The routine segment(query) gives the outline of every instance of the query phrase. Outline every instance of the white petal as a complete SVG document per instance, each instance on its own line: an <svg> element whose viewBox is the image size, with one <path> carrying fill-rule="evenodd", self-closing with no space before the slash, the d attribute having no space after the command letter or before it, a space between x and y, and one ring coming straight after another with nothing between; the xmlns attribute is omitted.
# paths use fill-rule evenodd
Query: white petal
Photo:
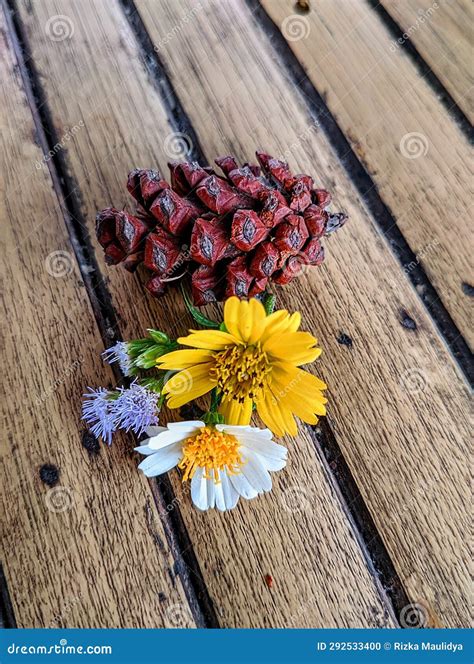
<svg viewBox="0 0 474 664"><path fill-rule="evenodd" d="M215 427L218 431L235 435L235 434L253 430L255 428L248 425L234 425L220 424L216 424Z"/></svg>
<svg viewBox="0 0 474 664"><path fill-rule="evenodd" d="M207 492L206 481L203 476L204 468L197 468L191 480L191 494L192 500L198 509L203 510L208 509L207 498Z"/></svg>
<svg viewBox="0 0 474 664"><path fill-rule="evenodd" d="M261 429L256 427L248 426L229 425L223 424L221 425L216 425L216 428L220 427L219 430L229 434L235 436L240 439L245 436L251 436L257 438L261 440L271 440L273 435L269 429Z"/></svg>
<svg viewBox="0 0 474 664"><path fill-rule="evenodd" d="M147 445L156 450L161 449L175 442L184 440L189 437L197 433L197 431L205 426L204 422L198 421L186 421L180 422L170 423L157 435L142 442Z"/></svg>
<svg viewBox="0 0 474 664"><path fill-rule="evenodd" d="M258 454L258 453L254 452L255 455L259 460L267 471L271 471L273 472L281 470L286 466L286 459L279 459Z"/></svg>
<svg viewBox="0 0 474 664"><path fill-rule="evenodd" d="M252 487L259 492L271 490L272 484L271 477L259 458L256 454L249 453L245 449L245 454L241 455L245 463L242 465L241 470L243 474L249 482Z"/></svg>
<svg viewBox="0 0 474 664"><path fill-rule="evenodd" d="M177 442L181 442L187 438L190 434L181 429L182 430L166 430L158 435L143 442L148 444L152 449L158 450L163 448L169 445Z"/></svg>
<svg viewBox="0 0 474 664"><path fill-rule="evenodd" d="M243 457L256 456L267 471L278 471L282 469L286 466L287 458L287 448L271 441L264 440L246 439L241 448Z"/></svg>
<svg viewBox="0 0 474 664"><path fill-rule="evenodd" d="M185 421L168 423L168 428L171 429L183 428L190 429L202 428L206 426L204 422L196 420L194 421Z"/></svg>
<svg viewBox="0 0 474 664"><path fill-rule="evenodd" d="M215 505L215 500L216 496L215 493L215 489L216 485L213 478L205 480L206 484L207 492L207 500L209 508L213 508Z"/></svg>
<svg viewBox="0 0 474 664"><path fill-rule="evenodd" d="M205 511L206 510L214 507L215 503L215 485L213 479L206 479L205 474L205 468L198 468L195 473L191 481L191 495L194 503L198 509Z"/></svg>
<svg viewBox="0 0 474 664"><path fill-rule="evenodd" d="M215 504L217 508L221 511L226 511L226 506L223 489L222 482L222 477L225 476L225 473L219 473L220 477L220 481L217 483L215 483L214 491L215 493Z"/></svg>
<svg viewBox="0 0 474 664"><path fill-rule="evenodd" d="M151 448L147 445L142 445L134 448L135 451L145 456L152 454L153 454L157 451L155 449Z"/></svg>
<svg viewBox="0 0 474 664"><path fill-rule="evenodd" d="M148 477L156 476L167 472L176 465L182 457L182 449L180 444L168 447L168 448L150 455L144 460L140 464L138 467Z"/></svg>
<svg viewBox="0 0 474 664"><path fill-rule="evenodd" d="M229 510L234 508L238 501L239 497L238 493L231 483L226 471L222 471L224 472L220 472L220 476L223 496L224 498L225 509ZM217 504L217 492L216 494L216 506Z"/></svg>
<svg viewBox="0 0 474 664"><path fill-rule="evenodd" d="M149 426L145 431L145 432L150 438L156 436L160 433L166 430L166 427L158 426Z"/></svg>
<svg viewBox="0 0 474 664"><path fill-rule="evenodd" d="M267 439L259 438L248 435L244 435L241 439L238 437L244 447L256 452L260 455L279 460L285 460L287 456L287 448L284 446Z"/></svg>
<svg viewBox="0 0 474 664"><path fill-rule="evenodd" d="M231 484L238 494L247 499L251 499L256 497L259 492L252 487L246 477L241 473L233 475L229 475L229 479Z"/></svg>

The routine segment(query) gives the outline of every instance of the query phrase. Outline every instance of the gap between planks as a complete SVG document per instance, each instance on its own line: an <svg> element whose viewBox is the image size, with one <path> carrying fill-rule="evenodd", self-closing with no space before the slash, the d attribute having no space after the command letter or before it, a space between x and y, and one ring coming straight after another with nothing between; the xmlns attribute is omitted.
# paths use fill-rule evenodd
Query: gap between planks
<svg viewBox="0 0 474 664"><path fill-rule="evenodd" d="M60 151L54 150L54 146L60 143L50 115L44 92L19 19L19 15L13 0L3 0L7 24L39 143L44 155L53 154L48 164L53 186L79 267L101 336L106 345L121 340L118 321L113 308L110 295L97 263L88 233L77 200L78 192L68 172L67 165ZM160 483L150 482L150 487L174 560L175 571L180 577L197 627L218 628L219 624L211 599L207 591L192 544L179 512L179 503L167 476ZM12 604L5 599L9 597L4 573L0 576L1 604L7 621L14 623ZM114 374L118 380L124 378L113 365ZM173 504L173 510L168 509L169 504Z"/></svg>
<svg viewBox="0 0 474 664"><path fill-rule="evenodd" d="M468 117L438 76L431 68L419 51L410 37L400 26L397 21L379 0L366 0L369 4L383 22L399 45L407 54L418 70L420 74L431 87L436 96L440 101L464 134L468 141L472 143L473 139L473 127Z"/></svg>
<svg viewBox="0 0 474 664"><path fill-rule="evenodd" d="M286 41L280 30L258 0L244 0L275 48L293 84L302 92L310 113L321 126L340 161L370 212L386 241L403 268L409 265L411 270L401 270L411 283L471 387L474 385L474 369L471 352L468 345L431 282L416 255L402 233L394 216L380 194L377 186L372 177L359 159L329 108Z"/></svg>

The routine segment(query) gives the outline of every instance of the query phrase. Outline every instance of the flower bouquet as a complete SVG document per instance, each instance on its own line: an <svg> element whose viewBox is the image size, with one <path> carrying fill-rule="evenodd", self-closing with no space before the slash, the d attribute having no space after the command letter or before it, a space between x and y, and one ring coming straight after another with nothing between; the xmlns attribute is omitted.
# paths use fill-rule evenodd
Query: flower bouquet
<svg viewBox="0 0 474 664"><path fill-rule="evenodd" d="M301 314L274 309L275 296L268 292L269 283L286 284L301 272L302 266L320 265L324 257L320 239L343 225L347 215L329 212L330 194L314 187L311 176L290 174L287 164L261 152L257 154L261 168L247 163L240 168L231 156L216 160L225 177L217 176L212 169L193 163L170 163L171 186L157 172L136 170L129 174L128 189L138 204L135 215L109 207L97 215L97 234L109 264L123 263L128 270L134 270L142 263L153 273L147 285L154 296L162 295L168 284L179 281L186 306L202 329L189 330L189 334L172 340L161 330L149 329L146 338L120 342L103 354L108 362L117 363L129 383L112 391L101 387L84 395L83 416L94 434L110 445L114 431L121 429L148 436L135 450L146 457L138 466L149 478L179 467L184 482L190 481L192 502L200 509L232 510L240 497L250 499L272 488L270 473L284 468L288 449L273 440L273 436L297 436L296 418L313 426L325 412L325 383L300 367L315 361L321 353L314 335L300 330ZM158 417L163 405L176 410L191 402L199 408L199 419L171 422L159 427ZM211 321L195 306L224 299L223 321ZM192 300L182 282L190 277ZM265 428L250 425L253 417L258 418Z"/></svg>

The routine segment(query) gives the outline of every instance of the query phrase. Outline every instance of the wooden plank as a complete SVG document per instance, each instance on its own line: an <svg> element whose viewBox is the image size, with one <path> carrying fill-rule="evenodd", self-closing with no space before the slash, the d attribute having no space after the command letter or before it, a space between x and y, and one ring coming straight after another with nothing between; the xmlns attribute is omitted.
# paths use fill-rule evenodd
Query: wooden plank
<svg viewBox="0 0 474 664"><path fill-rule="evenodd" d="M111 449L89 454L81 444L80 407L85 386L112 382L112 373L98 358L103 347L45 163L36 141L35 128L1 13L0 69L3 102L0 112L2 140L0 160L3 177L1 189L3 311L4 357L8 360L3 369L4 386L1 449L1 484L3 563L18 627L141 627L172 626L179 606L183 625L194 625L179 576L172 581L168 572L174 565L149 487L137 473L130 451L130 441L121 440ZM59 483L51 488L40 480L39 469L49 463L59 469Z"/></svg>
<svg viewBox="0 0 474 664"><path fill-rule="evenodd" d="M378 586L369 572L347 517L329 483L307 432L298 439L298 454L293 455L288 471L276 477L274 493L251 502L243 501L232 513L199 513L192 508L176 473L171 474L181 513L197 555L201 570L221 625L227 627L336 626L393 625L382 600ZM80 185L84 216L92 233L95 211L113 202L120 204L126 200L124 183L128 170L136 166L167 168L166 139L171 130L164 113L161 99L142 66L134 37L118 3L85 2L80 8L65 1L21 4L21 15L36 64L44 82L47 99L56 128L83 119L85 127L73 137L68 147L68 162L74 181ZM141 334L151 323L171 332L181 331L191 323L176 293L158 302L144 292L140 279L132 277L120 269L106 269L99 251L98 259L107 271L110 290L127 335ZM68 14L74 26L74 37L59 43L49 40L41 28L53 14ZM273 575L274 587L270 590L265 583L265 574ZM296 507L288 506L291 496L296 493Z"/></svg>
<svg viewBox="0 0 474 664"><path fill-rule="evenodd" d="M472 241L470 226L472 194L471 157L468 141L402 49L394 48L392 39L383 22L364 0L347 3L343 11L329 0L314 3L312 11L304 16L294 16L292 0L263 1L263 6L288 39L288 43L304 67L309 78L324 97L329 108L369 173L402 232L436 289L443 304L468 342L474 343L472 302L462 285L474 283L474 275L469 251ZM299 26L309 36L294 40L292 31Z"/></svg>
<svg viewBox="0 0 474 664"><path fill-rule="evenodd" d="M201 9L190 14L193 3L161 2L159 13L153 0L139 0L138 8L186 110L209 156L233 151L241 160L250 158L256 146L287 157L297 172L310 172L334 193L338 208L346 209L352 221L334 238L327 242L328 259L321 268L307 272L299 282L277 292L279 301L303 311L304 326L317 332L325 349L318 370L323 372L330 387L329 419L394 562L412 600L424 603L443 625L468 625L468 549L465 535L468 523L465 507L469 500L468 470L466 466L468 396L457 369L415 293L383 239L322 132L315 128L304 101L287 76L265 33L256 25L246 2L201 2ZM352 349L336 343L342 329L353 339ZM405 309L418 325L416 331L403 326ZM307 463L301 456L293 455L294 463Z"/></svg>
<svg viewBox="0 0 474 664"><path fill-rule="evenodd" d="M407 35L427 63L440 80L456 102L472 122L474 120L473 63L474 13L470 0L459 0L455 2L448 0L405 0L401 3L394 0L383 0L382 4L399 25L403 33Z"/></svg>

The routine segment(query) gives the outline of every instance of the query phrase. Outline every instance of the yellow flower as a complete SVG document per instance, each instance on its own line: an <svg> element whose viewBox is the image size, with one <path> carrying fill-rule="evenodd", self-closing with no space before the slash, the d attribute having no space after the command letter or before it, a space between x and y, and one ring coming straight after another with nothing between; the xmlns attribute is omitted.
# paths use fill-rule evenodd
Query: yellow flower
<svg viewBox="0 0 474 664"><path fill-rule="evenodd" d="M325 415L325 399L321 391L327 388L321 380L298 367L314 361L321 354L321 349L316 347L317 341L310 333L298 331L301 319L300 313L288 314L287 310L279 310L267 316L263 305L256 299L244 301L232 296L225 302L224 319L226 331L214 330L190 330L189 336L178 338L179 343L192 349L174 351L157 358L158 369L179 371L166 382L163 392L167 395L169 407L176 408L217 388L221 401L219 410L228 425L246 425L250 423L253 405L266 426L278 436L287 433L294 436L298 433L294 415L310 424L317 424L317 415Z"/></svg>

